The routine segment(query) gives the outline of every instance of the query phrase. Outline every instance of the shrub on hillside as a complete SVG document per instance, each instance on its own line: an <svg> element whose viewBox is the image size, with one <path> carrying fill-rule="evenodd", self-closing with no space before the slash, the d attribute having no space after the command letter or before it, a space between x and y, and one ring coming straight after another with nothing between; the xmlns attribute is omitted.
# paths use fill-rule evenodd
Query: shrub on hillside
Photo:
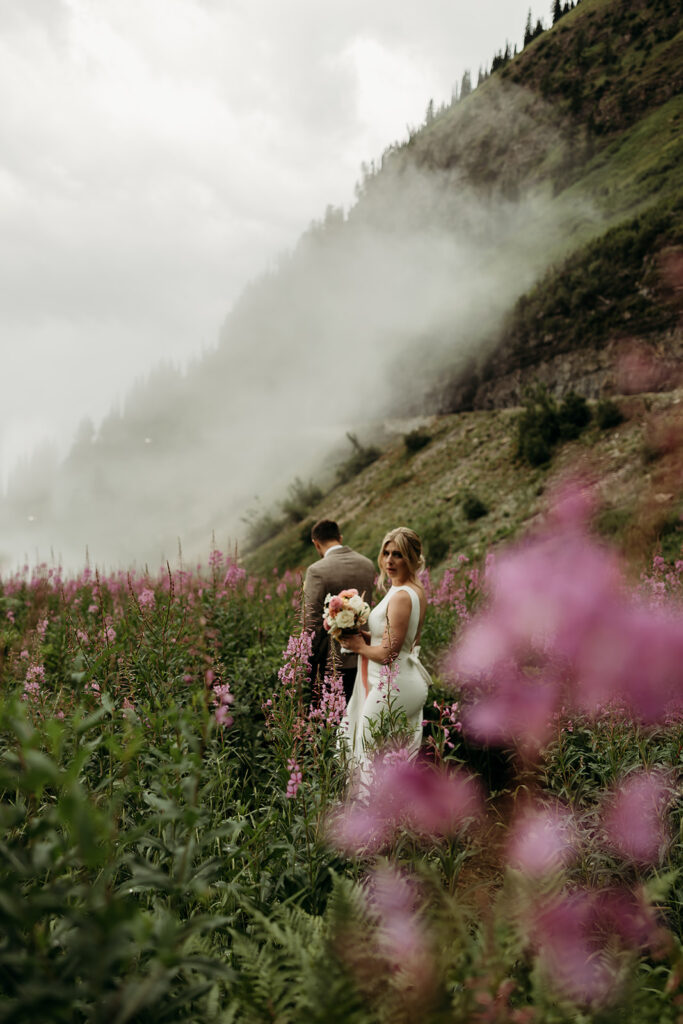
<svg viewBox="0 0 683 1024"><path fill-rule="evenodd" d="M412 454L420 450L431 442L432 439L430 435L425 433L421 429L417 429L410 432L404 436L404 444L407 451Z"/></svg>
<svg viewBox="0 0 683 1024"><path fill-rule="evenodd" d="M260 514L250 511L242 520L246 525L245 551L250 551L265 543L277 534L286 524L286 519L278 517L267 511Z"/></svg>
<svg viewBox="0 0 683 1024"><path fill-rule="evenodd" d="M517 422L517 437L516 456L532 466L542 466L549 462L556 446L561 442L577 438L591 420L591 411L584 397L570 391L559 406L544 385L539 384L527 390L524 409Z"/></svg>
<svg viewBox="0 0 683 1024"><path fill-rule="evenodd" d="M311 481L305 483L297 476L293 483L289 485L287 498L281 504L282 511L287 519L292 522L299 522L305 518L311 508L323 498L323 491Z"/></svg>
<svg viewBox="0 0 683 1024"><path fill-rule="evenodd" d="M572 390L566 396L559 407L558 412L559 433L562 440L572 440L577 438L590 422L592 414L585 398Z"/></svg>
<svg viewBox="0 0 683 1024"><path fill-rule="evenodd" d="M470 522L472 522L488 514L489 510L488 506L472 491L468 491L463 495L461 506L466 519Z"/></svg>
<svg viewBox="0 0 683 1024"><path fill-rule="evenodd" d="M559 428L557 408L555 401L544 386L538 385L526 391L524 410L517 420L517 435L516 456L532 466L541 466L550 461L554 447L559 439Z"/></svg>
<svg viewBox="0 0 683 1024"><path fill-rule="evenodd" d="M378 459L381 454L380 449L374 446L365 446L361 444L355 434L347 432L347 437L352 446L352 454L337 468L337 479L339 483L345 483L357 476L364 469Z"/></svg>
<svg viewBox="0 0 683 1024"><path fill-rule="evenodd" d="M443 561L451 547L454 533L451 517L443 513L436 513L431 516L427 517L416 524L417 531L422 539L424 557L429 568L437 565Z"/></svg>
<svg viewBox="0 0 683 1024"><path fill-rule="evenodd" d="M619 425L624 421L624 417L618 404L610 399L604 399L598 403L596 411L596 422L601 430L606 430L611 429Z"/></svg>

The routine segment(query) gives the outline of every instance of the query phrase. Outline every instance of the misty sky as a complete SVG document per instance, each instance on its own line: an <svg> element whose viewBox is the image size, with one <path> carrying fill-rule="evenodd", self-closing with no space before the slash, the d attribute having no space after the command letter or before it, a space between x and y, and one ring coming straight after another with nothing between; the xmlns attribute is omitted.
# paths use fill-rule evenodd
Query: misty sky
<svg viewBox="0 0 683 1024"><path fill-rule="evenodd" d="M20 455L45 438L65 448L84 415L97 420L124 396L130 384L165 356L179 364L213 346L230 306L248 280L267 268L329 204L350 206L360 166L422 121L428 100L446 101L467 67L475 75L507 41L520 44L530 0L423 0L419 3L382 0L45 0L0 0L0 322L3 366L0 412L0 482ZM548 11L534 2L533 15L548 18Z"/></svg>

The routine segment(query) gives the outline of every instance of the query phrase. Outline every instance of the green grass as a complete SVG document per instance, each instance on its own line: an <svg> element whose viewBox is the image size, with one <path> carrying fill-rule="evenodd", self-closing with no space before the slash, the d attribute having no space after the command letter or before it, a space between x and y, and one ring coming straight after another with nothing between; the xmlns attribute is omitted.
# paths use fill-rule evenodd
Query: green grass
<svg viewBox="0 0 683 1024"><path fill-rule="evenodd" d="M597 154L588 164L579 181L572 185L568 194L579 199L588 195L596 201L609 220L622 217L629 212L668 195L680 195L683 190L683 96L677 96L651 113Z"/></svg>

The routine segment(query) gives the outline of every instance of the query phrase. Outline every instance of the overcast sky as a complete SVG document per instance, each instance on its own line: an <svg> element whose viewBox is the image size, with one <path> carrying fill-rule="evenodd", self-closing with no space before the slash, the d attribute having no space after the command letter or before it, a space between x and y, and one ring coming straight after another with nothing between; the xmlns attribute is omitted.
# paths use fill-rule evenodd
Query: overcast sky
<svg viewBox="0 0 683 1024"><path fill-rule="evenodd" d="M349 208L360 166L421 122L429 99L445 102L465 69L488 65L495 50L520 42L530 0L208 0L0 0L0 332L2 359L2 400L0 404L0 481L20 456L44 438L66 447L76 426L86 414L97 422L149 368L165 357L181 364L215 344L222 321L245 283L270 265L330 203ZM536 2L532 14L549 20L547 10Z"/></svg>

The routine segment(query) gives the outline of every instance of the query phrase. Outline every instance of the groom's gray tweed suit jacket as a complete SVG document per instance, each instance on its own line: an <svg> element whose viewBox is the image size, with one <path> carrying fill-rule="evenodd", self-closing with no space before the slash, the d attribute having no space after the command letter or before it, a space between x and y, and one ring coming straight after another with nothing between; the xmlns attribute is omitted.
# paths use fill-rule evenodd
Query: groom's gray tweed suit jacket
<svg viewBox="0 0 683 1024"><path fill-rule="evenodd" d="M370 605L376 573L373 563L369 559L345 545L329 551L327 555L311 565L306 572L304 583L304 627L308 630L314 630L312 669L312 679L318 667L322 676L330 659L330 640L322 625L324 599L328 593L334 595L345 589L355 588ZM336 651L339 667L345 669L354 668L357 662L357 654L341 655L337 644Z"/></svg>

